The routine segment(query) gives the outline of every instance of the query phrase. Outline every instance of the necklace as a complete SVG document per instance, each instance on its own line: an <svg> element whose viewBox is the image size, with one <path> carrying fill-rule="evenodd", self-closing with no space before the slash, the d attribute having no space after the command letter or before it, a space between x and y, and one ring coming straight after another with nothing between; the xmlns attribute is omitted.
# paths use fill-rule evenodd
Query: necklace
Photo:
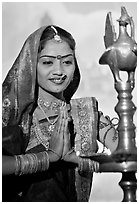
<svg viewBox="0 0 139 204"><path fill-rule="evenodd" d="M38 99L38 103L42 106L44 111L47 112L49 110L50 111L54 111L56 115L58 113L59 111L59 110L63 103L64 102L59 99L55 100L51 102L45 101L45 103L43 99L39 97Z"/></svg>
<svg viewBox="0 0 139 204"><path fill-rule="evenodd" d="M39 123L35 115L34 116L34 121L35 125L34 128L38 141L44 146L47 151L49 147L49 140L50 138L49 137L45 137L45 141L43 138L43 135L39 125Z"/></svg>
<svg viewBox="0 0 139 204"><path fill-rule="evenodd" d="M59 116L55 117L57 118L52 121L50 120L46 113L46 111L52 109L50 110L55 109L55 113L59 112L58 111L58 106L60 109L60 105L61 107L65 102L59 100L58 103L54 102L52 103L46 102L46 103L40 98L38 98L38 105L41 110L43 113L49 124L48 127L48 132L53 132L55 128L55 125L59 118Z"/></svg>

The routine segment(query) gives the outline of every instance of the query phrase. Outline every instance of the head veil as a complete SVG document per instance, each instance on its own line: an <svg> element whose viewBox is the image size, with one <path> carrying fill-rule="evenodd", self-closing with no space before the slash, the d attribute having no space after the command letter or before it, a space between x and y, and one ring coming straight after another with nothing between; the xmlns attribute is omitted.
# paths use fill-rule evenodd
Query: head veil
<svg viewBox="0 0 139 204"><path fill-rule="evenodd" d="M37 58L40 41L42 35L45 29L49 28L45 26L37 30L28 37L23 46L20 52L13 65L9 71L3 83L2 91L3 97L2 95L3 101L3 126L5 127L16 126L20 126L25 136L29 136L29 130L31 118L31 113L35 104L37 100L36 87L36 74ZM75 57L75 65L76 65L73 79L69 85L64 92L64 97L68 103L75 92L79 84L80 79L80 75L79 70L76 59ZM3 138L6 142L5 134L3 134Z"/></svg>
<svg viewBox="0 0 139 204"><path fill-rule="evenodd" d="M38 51L40 46L40 42L45 30L45 35L47 35L46 30L49 28L45 26L37 30L28 37L23 46L20 52L13 65L9 71L3 83L2 89L3 107L3 115L2 113L3 121L3 137L2 141L3 153L9 155L20 154L24 153L28 143L32 116L33 111L37 101L36 84L36 72ZM87 201L89 197L91 188L92 178L92 173L85 176L80 176L76 171L76 184L79 200L83 201ZM74 74L73 79L69 85L64 92L64 96L67 103L68 103L78 87L80 79L80 74L77 62L75 56L75 70ZM66 36L63 35L63 40L64 38L68 41L66 42L71 41L67 38L70 36L71 40L74 40L70 34L65 31ZM7 194L7 186L6 188L6 196ZM14 184L15 182L15 176L14 178ZM8 180L9 183L9 177Z"/></svg>

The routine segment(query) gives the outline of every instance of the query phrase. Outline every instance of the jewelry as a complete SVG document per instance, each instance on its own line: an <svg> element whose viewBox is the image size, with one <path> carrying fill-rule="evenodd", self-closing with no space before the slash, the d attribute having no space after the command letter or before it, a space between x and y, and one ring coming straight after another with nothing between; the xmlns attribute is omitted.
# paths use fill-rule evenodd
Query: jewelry
<svg viewBox="0 0 139 204"><path fill-rule="evenodd" d="M15 166L16 164L15 169L15 175L19 175L20 174L21 162L20 157L18 157L18 155L13 156L15 157Z"/></svg>
<svg viewBox="0 0 139 204"><path fill-rule="evenodd" d="M49 132L53 132L55 128L55 124L57 121L59 117L59 115L54 121L50 121L49 117L47 116L44 109L43 108L44 105L47 109L47 111L49 106L49 109L51 104L47 103L49 102L44 103L42 99L40 97L38 100L38 105L42 111L47 120L49 124L48 130ZM55 108L59 106L57 103L53 103L52 108L54 108L55 106Z"/></svg>
<svg viewBox="0 0 139 204"><path fill-rule="evenodd" d="M45 103L43 99L39 97L38 99L38 103L43 107L44 111L48 112L46 111L51 110L53 110L55 113L56 114L59 112L60 108L63 104L63 101L59 99L55 100L52 102L45 101Z"/></svg>
<svg viewBox="0 0 139 204"><path fill-rule="evenodd" d="M59 36L57 31L55 27L53 26L50 27L54 30L55 34L54 39L56 42L60 42L61 44L62 40L60 36Z"/></svg>
<svg viewBox="0 0 139 204"><path fill-rule="evenodd" d="M79 162L78 166L79 170L79 173L82 174L88 173L90 169L89 166L89 160L85 158L79 157Z"/></svg>
<svg viewBox="0 0 139 204"><path fill-rule="evenodd" d="M89 159L89 170L90 172L94 172L98 173L99 171L99 162L97 162L93 160Z"/></svg>
<svg viewBox="0 0 139 204"><path fill-rule="evenodd" d="M48 169L49 167L49 156L47 152L45 151L37 153L35 153L37 154L33 153L22 155L15 155L16 165L15 171L15 175L20 175L18 176L25 174L29 174L36 173L38 171L44 171Z"/></svg>
<svg viewBox="0 0 139 204"><path fill-rule="evenodd" d="M41 130L37 119L35 115L34 114L34 119L33 119L35 124L34 128L36 135L37 138L40 143L44 146L47 151L49 147L49 137L44 139L46 140L45 141L42 139L43 137L42 131ZM48 132L49 134L51 133L49 132Z"/></svg>
<svg viewBox="0 0 139 204"><path fill-rule="evenodd" d="M44 112L49 110L53 110L58 112L58 110L60 113L60 106L61 106L65 103L60 100L59 99L57 103L57 101L52 103L46 102L45 104L44 101L40 98L38 98L38 105L41 105L38 107L40 107L48 122L49 123L47 128L46 128L48 137L44 136L45 133L42 132L37 116L35 112L34 111L33 118L33 124L34 124L33 128L36 134L36 137L39 143L43 145L47 151L49 148L49 140L51 137L53 131L54 131L56 121L57 123L58 118L56 118L56 120L52 122L49 119ZM59 108L59 110L57 109ZM52 124L53 122L54 124Z"/></svg>
<svg viewBox="0 0 139 204"><path fill-rule="evenodd" d="M91 172L99 172L99 163L90 159L83 158L79 157L79 162L78 167L80 175L81 174L83 174Z"/></svg>

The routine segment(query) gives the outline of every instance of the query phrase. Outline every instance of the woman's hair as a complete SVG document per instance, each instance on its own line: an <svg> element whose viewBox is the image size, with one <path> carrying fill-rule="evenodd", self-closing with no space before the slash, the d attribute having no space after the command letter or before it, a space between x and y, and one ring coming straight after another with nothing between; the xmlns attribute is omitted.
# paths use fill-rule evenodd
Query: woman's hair
<svg viewBox="0 0 139 204"><path fill-rule="evenodd" d="M46 28L43 33L40 39L40 44L38 52L40 53L43 49L47 41L53 39L56 34L59 36L60 36L61 39L68 43L68 44L73 51L75 50L75 45L76 45L75 41L70 33L63 29L57 26L52 25L54 26L49 25L51 26L46 27ZM57 31L57 33L55 32ZM56 28L56 31L55 30Z"/></svg>

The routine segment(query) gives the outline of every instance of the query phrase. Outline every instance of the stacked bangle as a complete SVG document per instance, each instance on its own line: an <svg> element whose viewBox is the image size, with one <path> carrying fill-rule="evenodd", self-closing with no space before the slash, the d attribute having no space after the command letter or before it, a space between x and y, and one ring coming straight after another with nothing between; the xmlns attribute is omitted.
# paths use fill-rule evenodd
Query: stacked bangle
<svg viewBox="0 0 139 204"><path fill-rule="evenodd" d="M95 172L99 172L99 163L90 159L86 159L86 158L79 157L79 161L78 168L80 173L83 174L81 173Z"/></svg>
<svg viewBox="0 0 139 204"><path fill-rule="evenodd" d="M48 169L49 167L49 156L47 152L45 151L37 153L35 153L37 154L33 153L22 155L15 155L16 165L15 171L15 175L31 174L36 172L39 171L44 171Z"/></svg>

